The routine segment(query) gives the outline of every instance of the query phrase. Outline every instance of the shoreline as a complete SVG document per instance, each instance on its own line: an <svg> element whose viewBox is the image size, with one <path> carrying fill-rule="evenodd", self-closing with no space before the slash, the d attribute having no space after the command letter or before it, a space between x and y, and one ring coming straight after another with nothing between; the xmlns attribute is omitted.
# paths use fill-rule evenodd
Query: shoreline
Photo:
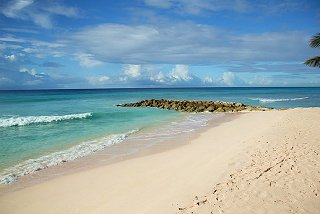
<svg viewBox="0 0 320 214"><path fill-rule="evenodd" d="M79 158L46 168L20 177L12 183L8 184L0 184L0 196L12 192L32 186L63 176L112 164L123 161L163 152L183 146L187 144L209 128L214 126L218 126L222 123L229 121L237 117L239 113L217 113L220 114L209 119L207 126L196 128L198 129L185 134L181 133L171 139L163 140L159 142L148 144L141 142L141 139L135 139L137 134L144 134L152 132L167 126L168 124L164 123L154 127L147 128L140 133L139 132L132 135L119 144L115 144L102 150L96 152L84 157ZM186 114L177 121L184 121L191 114ZM203 113L206 114L213 114L211 113Z"/></svg>
<svg viewBox="0 0 320 214"><path fill-rule="evenodd" d="M251 155L268 150L271 160L286 153L288 147L282 148L282 142L286 142L290 150L292 142L295 146L301 144L305 147L294 149L300 162L299 155L311 151L319 152L319 142L320 108L299 108L281 111L273 111L242 113L237 117L213 127L207 126L205 130L194 137L188 144L148 155L144 155L103 166L93 168L61 176L15 191L0 195L0 211L11 213L18 213L22 210L26 213L40 213L45 211L53 213L59 212L64 213L72 212L77 213L99 213L103 212L118 213L126 213L129 209L131 213L192 213L207 213L206 211L229 207L231 210L242 201L250 212L262 204L250 203L250 198L244 202L237 197L242 194L247 195L246 188L242 188L232 199L219 202L218 207L214 207L214 200L208 196L217 184L223 184L219 192L225 198L236 192L227 191L229 187L225 181L232 172L237 172L237 183L239 187L246 187L241 178L246 176L237 171L242 169L250 175L255 176L254 171L250 166L251 161L262 162ZM312 192L312 198L306 203L300 202L300 206L312 207L311 213L320 209L313 202L319 202L320 182L312 184L316 192ZM317 180L312 176L320 176L319 162L313 162L314 166L310 168L306 178L313 182ZM288 207L286 203L280 204L280 208L287 212ZM262 195L279 194L266 191L258 193ZM294 199L295 188L287 189ZM258 190L266 188L262 184L257 183ZM278 152L273 155L272 148L275 148ZM53 209L47 210L53 203L55 205ZM289 174L290 178L297 174ZM296 210L292 205L289 209ZM295 180L288 180L295 184ZM267 172L273 172L270 168Z"/></svg>

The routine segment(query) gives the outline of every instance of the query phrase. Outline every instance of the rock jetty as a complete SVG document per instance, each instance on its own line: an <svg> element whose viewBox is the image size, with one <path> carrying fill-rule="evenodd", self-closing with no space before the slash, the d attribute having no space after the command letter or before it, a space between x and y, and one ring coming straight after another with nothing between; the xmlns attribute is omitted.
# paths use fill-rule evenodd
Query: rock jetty
<svg viewBox="0 0 320 214"><path fill-rule="evenodd" d="M215 101L217 102L211 101L203 101L171 100L163 100L165 99L158 100L153 99L149 100L145 100L133 103L121 104L115 106L124 107L152 107L170 110L174 110L182 112L230 112L253 111L265 111L270 110L273 108L251 106L240 103L227 102Z"/></svg>

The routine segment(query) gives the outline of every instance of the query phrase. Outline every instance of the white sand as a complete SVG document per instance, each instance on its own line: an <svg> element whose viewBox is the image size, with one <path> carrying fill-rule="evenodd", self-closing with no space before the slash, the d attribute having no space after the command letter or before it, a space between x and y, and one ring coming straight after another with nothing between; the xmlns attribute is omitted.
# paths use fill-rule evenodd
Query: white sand
<svg viewBox="0 0 320 214"><path fill-rule="evenodd" d="M296 109L284 111L257 112L245 113L236 119L211 128L206 131L187 145L163 152L124 161L60 177L26 188L5 194L0 197L0 213L179 213L211 213L218 213L222 211L229 213L320 213L320 108L311 109Z"/></svg>

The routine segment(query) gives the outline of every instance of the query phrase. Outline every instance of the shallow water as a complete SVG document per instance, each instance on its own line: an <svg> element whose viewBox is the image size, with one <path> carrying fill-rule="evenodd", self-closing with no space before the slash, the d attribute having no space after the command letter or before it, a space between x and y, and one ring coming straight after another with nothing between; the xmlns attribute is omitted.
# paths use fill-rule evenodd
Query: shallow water
<svg viewBox="0 0 320 214"><path fill-rule="evenodd" d="M0 91L0 182L5 183L13 181L16 177L81 157L105 149L130 137L153 144L181 133L189 133L198 127L205 126L212 115L206 114L189 114L157 109L145 108L125 108L115 107L115 104L133 102L144 99L215 100L234 102L240 102L251 105L260 105L270 107L320 107L320 88L189 88L187 89L115 89L93 90L66 90L32 91ZM144 130L154 130L149 132L141 132Z"/></svg>

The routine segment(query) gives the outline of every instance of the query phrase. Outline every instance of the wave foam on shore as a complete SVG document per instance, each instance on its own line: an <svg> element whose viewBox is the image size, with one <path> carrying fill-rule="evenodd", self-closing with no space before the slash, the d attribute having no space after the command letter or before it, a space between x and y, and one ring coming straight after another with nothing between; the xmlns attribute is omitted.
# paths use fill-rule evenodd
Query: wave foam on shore
<svg viewBox="0 0 320 214"><path fill-rule="evenodd" d="M120 143L124 140L130 135L138 131L139 130L133 130L126 133L108 136L101 139L89 141L62 151L57 152L34 159L30 159L23 162L7 169L0 174L0 184L8 184L13 182L19 177L53 166L66 162L74 160L82 157L87 156L95 152L102 150L107 147Z"/></svg>

